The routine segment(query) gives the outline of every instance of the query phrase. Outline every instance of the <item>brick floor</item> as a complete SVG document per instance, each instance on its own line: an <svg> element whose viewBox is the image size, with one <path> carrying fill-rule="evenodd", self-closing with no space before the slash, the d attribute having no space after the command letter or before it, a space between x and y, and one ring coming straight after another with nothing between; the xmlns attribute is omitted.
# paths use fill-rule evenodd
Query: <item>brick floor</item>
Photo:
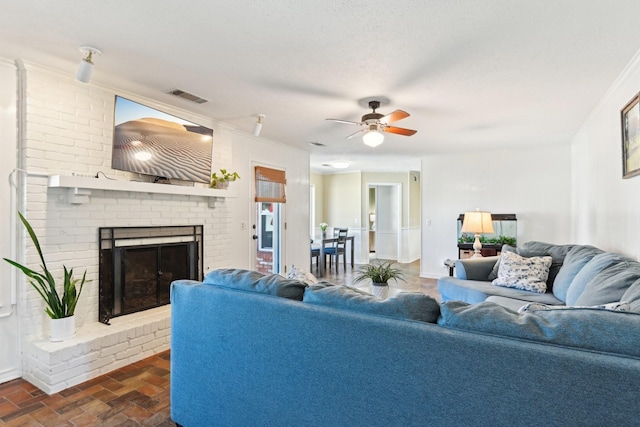
<svg viewBox="0 0 640 427"><path fill-rule="evenodd" d="M169 368L170 360L170 350L49 396L22 378L0 384L0 426L54 426L59 427L102 426L175 426L170 417L170 400L169 396L170 376Z"/></svg>

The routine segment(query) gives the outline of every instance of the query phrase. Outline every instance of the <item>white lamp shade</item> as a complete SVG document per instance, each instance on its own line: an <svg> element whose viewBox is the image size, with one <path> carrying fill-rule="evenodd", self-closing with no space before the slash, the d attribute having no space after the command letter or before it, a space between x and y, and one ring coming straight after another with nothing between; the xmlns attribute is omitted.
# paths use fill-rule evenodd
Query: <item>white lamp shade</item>
<svg viewBox="0 0 640 427"><path fill-rule="evenodd" d="M464 218L462 227L461 231L464 232L476 234L489 234L494 232L492 221L492 217L490 212L473 211L471 212L467 212L464 214Z"/></svg>
<svg viewBox="0 0 640 427"><path fill-rule="evenodd" d="M384 136L381 132L374 130L370 130L372 131L369 131L363 135L363 142L367 145L371 147L376 147L380 145L384 140Z"/></svg>
<svg viewBox="0 0 640 427"><path fill-rule="evenodd" d="M93 67L93 63L86 61L84 58L80 63L77 73L76 77L78 81L85 83L89 82L91 78Z"/></svg>

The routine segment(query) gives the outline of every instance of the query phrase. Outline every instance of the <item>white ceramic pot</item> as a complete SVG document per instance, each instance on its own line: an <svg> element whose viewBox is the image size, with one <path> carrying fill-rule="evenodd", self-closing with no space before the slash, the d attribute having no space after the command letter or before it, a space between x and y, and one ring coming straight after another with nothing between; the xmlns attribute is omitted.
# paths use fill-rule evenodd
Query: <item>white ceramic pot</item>
<svg viewBox="0 0 640 427"><path fill-rule="evenodd" d="M57 319L50 319L50 341L62 341L70 338L74 336L76 331L75 316L68 317Z"/></svg>
<svg viewBox="0 0 640 427"><path fill-rule="evenodd" d="M377 297L380 298L385 299L388 297L389 293L389 287L388 283L378 283L372 282L372 294Z"/></svg>

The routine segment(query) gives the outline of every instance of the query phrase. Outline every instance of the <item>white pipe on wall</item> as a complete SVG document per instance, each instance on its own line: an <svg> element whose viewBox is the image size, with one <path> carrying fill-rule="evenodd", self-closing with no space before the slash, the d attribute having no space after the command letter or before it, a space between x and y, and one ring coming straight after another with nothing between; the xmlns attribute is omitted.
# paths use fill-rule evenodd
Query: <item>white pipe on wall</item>
<svg viewBox="0 0 640 427"><path fill-rule="evenodd" d="M17 130L17 143L18 153L20 153L23 145L26 120L26 111L24 101L26 95L25 78L25 70L24 63L19 59L15 61L17 72L17 119L18 123ZM16 168L8 175L10 196L9 206L10 216L9 221L10 249L10 259L16 260L17 249L16 228L16 210L17 212L16 200L17 188L14 176ZM15 268L10 268L10 294L11 310L7 313L0 315L0 319L12 316L15 311L17 303L17 276ZM20 162L19 157L16 161Z"/></svg>

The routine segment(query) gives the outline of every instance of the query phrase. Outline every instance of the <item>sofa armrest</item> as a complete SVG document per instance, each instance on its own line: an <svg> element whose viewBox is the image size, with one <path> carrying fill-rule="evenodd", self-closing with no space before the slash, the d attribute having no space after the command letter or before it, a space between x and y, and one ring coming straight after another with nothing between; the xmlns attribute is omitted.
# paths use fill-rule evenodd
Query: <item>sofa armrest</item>
<svg viewBox="0 0 640 427"><path fill-rule="evenodd" d="M458 260L455 261L455 272L457 278L465 280L472 280L489 281L488 277L492 269L499 258L499 256L489 256L491 257L474 258L470 258Z"/></svg>

